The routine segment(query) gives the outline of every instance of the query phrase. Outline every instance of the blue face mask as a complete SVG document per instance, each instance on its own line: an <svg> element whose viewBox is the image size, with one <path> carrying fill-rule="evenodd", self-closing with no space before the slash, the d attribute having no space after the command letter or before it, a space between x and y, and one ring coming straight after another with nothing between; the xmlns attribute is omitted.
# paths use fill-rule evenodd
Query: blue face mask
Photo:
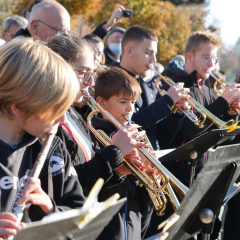
<svg viewBox="0 0 240 240"><path fill-rule="evenodd" d="M117 56L122 54L121 44L113 43L112 42L109 46L110 51L115 55Z"/></svg>

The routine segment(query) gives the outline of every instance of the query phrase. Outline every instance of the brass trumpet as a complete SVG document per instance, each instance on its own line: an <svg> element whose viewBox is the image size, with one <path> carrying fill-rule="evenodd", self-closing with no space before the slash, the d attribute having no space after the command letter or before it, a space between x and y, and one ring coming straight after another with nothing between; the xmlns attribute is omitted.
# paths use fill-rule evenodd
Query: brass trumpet
<svg viewBox="0 0 240 240"><path fill-rule="evenodd" d="M206 117L210 119L219 129L226 128L230 132L238 128L237 123L233 123L235 122L232 120L227 121L229 122L225 122L219 119L209 111L205 108L193 98L189 95L188 102L193 108L199 112L201 116L199 118L194 114L188 110L184 110L180 109L179 110L184 114L196 125L201 128L203 127L206 120ZM167 77L163 76L158 72L154 69L154 67L150 65L150 69L154 71L159 77L159 78L156 82L156 86L159 92L162 96L166 94L165 90L160 89L159 84L158 86L159 81L164 80L169 86L173 86L175 83L173 80ZM177 111L175 104L172 109L173 113ZM193 114L194 116L191 115Z"/></svg>
<svg viewBox="0 0 240 240"><path fill-rule="evenodd" d="M177 193L183 198L185 196L189 189L185 186L163 166L149 151L149 150L142 147L137 149L140 152L144 155L157 170L159 176L153 175L151 179L151 177L143 171L142 171L133 163L129 160L124 159L124 164L140 182L140 185L143 185L147 190L154 205L157 214L161 215L164 210L165 210L167 202L165 195L167 195L169 198L174 210L176 211L180 204L173 190L173 187ZM87 123L89 128L100 142L105 146L111 145L111 139L101 130L97 130L92 126L91 121L92 117L96 114L100 112L106 115L115 126L118 129L122 129L123 127L110 113L105 110L91 97L87 91L84 91L85 96L89 99L89 104L93 110L88 116ZM149 142L146 135L143 140ZM153 150L151 147L150 150Z"/></svg>
<svg viewBox="0 0 240 240"><path fill-rule="evenodd" d="M216 81L213 87L214 90L218 97L222 96L223 93L219 90L218 91L217 87L218 82L221 86L223 90L226 90L224 89L230 85L226 82L226 81L221 78L220 78L216 75L209 69L207 71ZM230 104L230 108L234 110L234 112L235 110L237 114L240 115L240 109L235 107L234 104Z"/></svg>

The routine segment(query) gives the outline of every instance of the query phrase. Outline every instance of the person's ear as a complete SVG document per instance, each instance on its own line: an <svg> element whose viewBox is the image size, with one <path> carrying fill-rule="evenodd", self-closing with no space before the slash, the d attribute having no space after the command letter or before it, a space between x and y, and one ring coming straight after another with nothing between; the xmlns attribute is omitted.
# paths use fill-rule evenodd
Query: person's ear
<svg viewBox="0 0 240 240"><path fill-rule="evenodd" d="M6 39L6 35L7 35L5 31L2 31L2 39L6 41L8 41Z"/></svg>
<svg viewBox="0 0 240 240"><path fill-rule="evenodd" d="M106 105L106 100L100 96L99 95L96 99L96 101L99 105L105 109Z"/></svg>
<svg viewBox="0 0 240 240"><path fill-rule="evenodd" d="M22 113L21 112L17 107L16 104L11 104L10 107L11 110L15 117L16 116L18 117L21 116Z"/></svg>
<svg viewBox="0 0 240 240"><path fill-rule="evenodd" d="M31 23L31 28L32 32L36 37L38 34L39 22L37 20L33 20Z"/></svg>
<svg viewBox="0 0 240 240"><path fill-rule="evenodd" d="M129 58L133 58L134 54L134 51L133 46L129 45L127 45L125 49L125 52Z"/></svg>
<svg viewBox="0 0 240 240"><path fill-rule="evenodd" d="M193 54L189 52L187 52L186 55L186 62L192 63L193 59Z"/></svg>

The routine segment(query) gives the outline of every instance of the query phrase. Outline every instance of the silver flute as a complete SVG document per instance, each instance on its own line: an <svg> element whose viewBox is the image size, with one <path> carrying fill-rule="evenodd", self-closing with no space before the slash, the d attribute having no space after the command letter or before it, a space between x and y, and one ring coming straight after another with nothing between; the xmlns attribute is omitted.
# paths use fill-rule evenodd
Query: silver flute
<svg viewBox="0 0 240 240"><path fill-rule="evenodd" d="M55 134L51 133L48 133L47 137L45 139L44 143L40 152L38 155L37 159L32 170L27 170L23 178L23 180L18 190L15 198L9 212L13 214L17 217L17 223L20 223L22 219L24 210L29 207L30 207L31 203L26 205L25 203L21 204L18 203L19 198L20 200L20 195L23 190L24 190L27 180L31 177L36 179L38 178L45 161L51 145ZM15 237L13 236L9 237L2 238L5 240L11 240Z"/></svg>

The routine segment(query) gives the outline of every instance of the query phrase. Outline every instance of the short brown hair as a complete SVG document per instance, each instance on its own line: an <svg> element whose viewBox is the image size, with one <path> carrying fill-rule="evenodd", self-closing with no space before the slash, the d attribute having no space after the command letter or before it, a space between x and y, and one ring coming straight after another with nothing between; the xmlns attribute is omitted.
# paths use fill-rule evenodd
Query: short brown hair
<svg viewBox="0 0 240 240"><path fill-rule="evenodd" d="M70 36L66 34L62 34L64 35L57 35L49 40L48 45L48 47L52 49L52 50L60 55L63 59L69 63L75 62L87 52L92 52L90 53L94 54L94 51L91 45L86 40L76 36Z"/></svg>
<svg viewBox="0 0 240 240"><path fill-rule="evenodd" d="M215 34L207 32L197 31L198 32L194 32L188 39L187 43L185 47L185 56L188 52L192 52L193 53L199 51L201 47L201 44L205 44L206 43L211 44L219 48L221 47L221 43L220 40Z"/></svg>
<svg viewBox="0 0 240 240"><path fill-rule="evenodd" d="M127 29L123 36L122 43L122 49L124 50L127 45L129 41L133 41L139 44L144 40L144 38L150 39L154 41L158 42L158 38L157 37L153 32L146 28L138 25L134 26L133 26ZM124 54L124 51L123 52Z"/></svg>
<svg viewBox="0 0 240 240"><path fill-rule="evenodd" d="M134 99L138 99L141 93L141 88L139 84L136 79L135 79L122 69L117 67L113 67L111 68L106 66L102 66L98 71L98 73L95 85L95 99L99 96L106 100L109 100L112 96L121 94L122 91L124 93L122 94L127 94L131 95Z"/></svg>

